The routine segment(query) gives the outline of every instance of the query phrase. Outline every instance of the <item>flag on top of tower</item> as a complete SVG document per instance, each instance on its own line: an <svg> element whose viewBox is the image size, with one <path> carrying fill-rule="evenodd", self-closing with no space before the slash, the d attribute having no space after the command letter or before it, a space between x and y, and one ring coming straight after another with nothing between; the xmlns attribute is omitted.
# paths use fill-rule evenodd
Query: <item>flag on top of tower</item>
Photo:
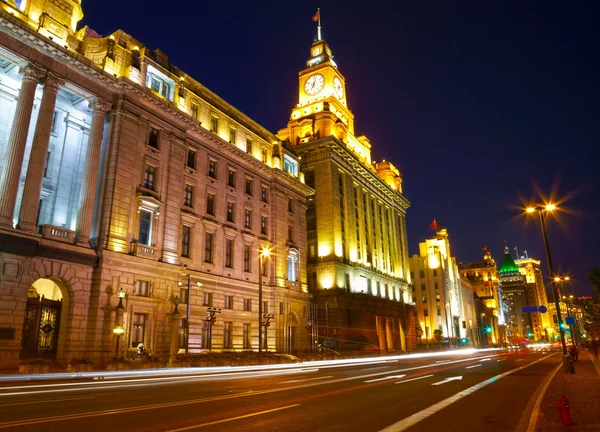
<svg viewBox="0 0 600 432"><path fill-rule="evenodd" d="M319 12L319 8L316 13L312 16L312 21L314 22L318 22L319 18L320 10Z"/></svg>
<svg viewBox="0 0 600 432"><path fill-rule="evenodd" d="M438 230L438 226L435 218L430 225L430 228L435 231L437 232Z"/></svg>

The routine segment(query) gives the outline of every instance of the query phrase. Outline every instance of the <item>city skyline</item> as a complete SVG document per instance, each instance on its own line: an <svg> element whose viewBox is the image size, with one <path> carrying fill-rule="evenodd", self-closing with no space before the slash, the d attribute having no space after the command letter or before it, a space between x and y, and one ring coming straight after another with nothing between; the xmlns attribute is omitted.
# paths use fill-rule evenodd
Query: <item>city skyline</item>
<svg viewBox="0 0 600 432"><path fill-rule="evenodd" d="M593 291L587 280L587 269L599 261L592 246L598 241L593 226L598 204L592 199L599 182L593 177L592 144L597 133L591 128L595 105L588 99L596 85L591 81L598 66L592 58L572 70L567 65L589 58L577 55L594 40L563 31L560 40L550 38L557 26L579 26L579 33L586 35L585 10L524 7L517 12L507 7L495 10L473 3L459 10L442 5L435 12L414 4L398 14L385 7L364 9L353 1L341 9L329 2L271 7L261 4L227 6L205 5L184 17L175 10L143 8L146 19L128 22L111 14L111 0L102 4L87 4L83 23L104 35L120 28L140 38L141 42L169 53L171 61L273 132L285 126L297 89L297 75L317 28L310 18L318 6L322 9L324 39L330 44L347 79L350 107L359 120L359 130L374 141L374 160L388 158L398 164L405 181L405 193L412 203L408 224L410 256L417 252L418 243L430 235L429 223L436 217L440 227L447 228L454 241L456 257L463 262L478 260L485 245L497 259L502 256L503 242L545 262L539 228L533 220L526 224L516 218L521 197L535 196L535 185L547 194L558 181L560 198L577 189L582 193L564 205L584 215L562 218L568 231L551 222L548 227L557 271L573 274L576 293L588 294ZM180 32L191 24L187 17L203 16L199 37ZM134 1L121 6L124 17L138 15L143 3ZM561 143L577 141L578 153L563 152ZM206 55L188 56L194 48L210 55L210 67L206 67ZM147 19L158 20L160 10L161 30L146 25ZM372 70L377 70L377 80L369 79ZM229 31L223 31L223 22L228 22ZM274 21L286 24L273 26Z"/></svg>

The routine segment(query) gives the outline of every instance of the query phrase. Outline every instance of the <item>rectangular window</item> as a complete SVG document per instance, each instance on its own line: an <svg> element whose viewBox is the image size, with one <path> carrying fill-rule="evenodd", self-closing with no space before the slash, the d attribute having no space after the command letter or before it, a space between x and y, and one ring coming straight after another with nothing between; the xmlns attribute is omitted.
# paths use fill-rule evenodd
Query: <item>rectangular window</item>
<svg viewBox="0 0 600 432"><path fill-rule="evenodd" d="M245 209L244 227L247 229L251 229L252 227L252 211L249 209Z"/></svg>
<svg viewBox="0 0 600 432"><path fill-rule="evenodd" d="M439 308L437 308L437 315L440 316L441 316L441 309Z"/></svg>
<svg viewBox="0 0 600 432"><path fill-rule="evenodd" d="M51 133L54 135L56 135L57 131L58 121L58 111L54 111L51 128Z"/></svg>
<svg viewBox="0 0 600 432"><path fill-rule="evenodd" d="M223 335L223 347L224 349L228 349L232 348L232 322L224 322Z"/></svg>
<svg viewBox="0 0 600 432"><path fill-rule="evenodd" d="M298 165L297 161L296 161L287 155L284 155L284 171L285 171L292 175L296 177L298 176Z"/></svg>
<svg viewBox="0 0 600 432"><path fill-rule="evenodd" d="M188 207L193 208L193 186L188 184L185 185L184 194L184 206Z"/></svg>
<svg viewBox="0 0 600 432"><path fill-rule="evenodd" d="M252 311L252 299L244 299L244 311Z"/></svg>
<svg viewBox="0 0 600 432"><path fill-rule="evenodd" d="M203 306L207 306L212 307L213 303L213 294L210 292L204 292L203 295Z"/></svg>
<svg viewBox="0 0 600 432"><path fill-rule="evenodd" d="M217 178L217 162L211 159L209 159L208 168L208 176L212 178Z"/></svg>
<svg viewBox="0 0 600 432"><path fill-rule="evenodd" d="M232 268L233 268L233 250L234 240L232 239L226 239L226 250L225 263L225 267Z"/></svg>
<svg viewBox="0 0 600 432"><path fill-rule="evenodd" d="M138 280L136 281L135 290L135 295L138 296L146 296L146 298L149 294L149 281L143 280Z"/></svg>
<svg viewBox="0 0 600 432"><path fill-rule="evenodd" d="M44 175L43 173L44 178L48 178L48 170L50 162L51 153L49 150L47 153L44 170Z"/></svg>
<svg viewBox="0 0 600 432"><path fill-rule="evenodd" d="M246 151L248 154L252 154L253 150L253 145L252 140L248 139L246 141Z"/></svg>
<svg viewBox="0 0 600 432"><path fill-rule="evenodd" d="M244 245L244 271L246 272L250 272L250 246L246 245Z"/></svg>
<svg viewBox="0 0 600 432"><path fill-rule="evenodd" d="M144 172L143 187L150 190L155 190L156 172L156 168L150 165L146 165L145 168Z"/></svg>
<svg viewBox="0 0 600 432"><path fill-rule="evenodd" d="M380 283L378 280L376 283L376 294L377 296L381 296L381 288Z"/></svg>
<svg viewBox="0 0 600 432"><path fill-rule="evenodd" d="M433 269L433 276L436 277L438 273L437 274L437 269Z"/></svg>
<svg viewBox="0 0 600 432"><path fill-rule="evenodd" d="M186 166L192 169L196 169L196 151L194 151L190 149L187 150Z"/></svg>
<svg viewBox="0 0 600 432"><path fill-rule="evenodd" d="M229 295L225 295L224 300L224 308L227 309L233 309L233 296Z"/></svg>
<svg viewBox="0 0 600 432"><path fill-rule="evenodd" d="M284 314L284 304L285 303L281 302L279 304L279 314L282 315Z"/></svg>
<svg viewBox="0 0 600 432"><path fill-rule="evenodd" d="M294 213L293 204L293 202L291 198L288 198L288 212L290 213Z"/></svg>
<svg viewBox="0 0 600 432"><path fill-rule="evenodd" d="M246 178L245 185L245 193L248 195L252 196L253 194L253 180L248 178Z"/></svg>
<svg viewBox="0 0 600 432"><path fill-rule="evenodd" d="M233 223L234 221L234 213L235 207L234 203L230 202L227 202L227 209L226 216L227 222L229 222Z"/></svg>
<svg viewBox="0 0 600 432"><path fill-rule="evenodd" d="M150 88L159 95L173 102L175 82L170 78L166 75L151 65L148 65L147 69L146 80L146 86ZM132 64L137 64L139 61L139 59L134 61L132 58ZM138 50L134 50L133 53L134 53Z"/></svg>
<svg viewBox="0 0 600 432"><path fill-rule="evenodd" d="M267 163L268 161L267 154L267 149L263 147L261 155L261 159L263 163Z"/></svg>
<svg viewBox="0 0 600 432"><path fill-rule="evenodd" d="M236 140L236 129L232 128L230 128L229 133L229 142L233 144L235 144Z"/></svg>
<svg viewBox="0 0 600 432"><path fill-rule="evenodd" d="M420 278L424 278L425 276L424 272L422 269L420 272Z"/></svg>
<svg viewBox="0 0 600 432"><path fill-rule="evenodd" d="M297 257L295 254L291 253L288 256L288 275L287 279L290 281L296 282L297 280Z"/></svg>
<svg viewBox="0 0 600 432"><path fill-rule="evenodd" d="M140 244L149 245L151 244L152 217L152 212L141 208L140 213L140 221L138 237L138 241Z"/></svg>
<svg viewBox="0 0 600 432"><path fill-rule="evenodd" d="M267 235L267 217L265 216L261 216L261 234L263 235Z"/></svg>
<svg viewBox="0 0 600 432"><path fill-rule="evenodd" d="M206 233L205 236L205 254L204 261L208 263L212 263L213 261L213 240L214 234L210 233Z"/></svg>
<svg viewBox="0 0 600 432"><path fill-rule="evenodd" d="M251 347L251 333L250 324L248 323L243 323L243 333L242 335L243 349L250 349Z"/></svg>
<svg viewBox="0 0 600 432"><path fill-rule="evenodd" d="M372 283L371 279L367 279L367 292L368 294L372 294Z"/></svg>
<svg viewBox="0 0 600 432"><path fill-rule="evenodd" d="M426 296L422 296L422 303L425 304L429 301L428 300Z"/></svg>
<svg viewBox="0 0 600 432"><path fill-rule="evenodd" d="M437 282L434 282L434 289L437 290L439 289L439 286Z"/></svg>
<svg viewBox="0 0 600 432"><path fill-rule="evenodd" d="M151 127L150 128L148 138L148 146L158 149L159 147L159 130L155 128Z"/></svg>
<svg viewBox="0 0 600 432"><path fill-rule="evenodd" d="M216 133L218 133L219 125L219 120L218 118L213 116L211 119L211 132Z"/></svg>
<svg viewBox="0 0 600 432"><path fill-rule="evenodd" d="M206 214L214 216L215 214L215 195L208 193L207 196L207 201Z"/></svg>
<svg viewBox="0 0 600 432"><path fill-rule="evenodd" d="M198 119L199 108L197 104L192 103L190 107L190 116L196 120Z"/></svg>
<svg viewBox="0 0 600 432"><path fill-rule="evenodd" d="M135 348L140 344L143 344L145 339L145 330L147 318L147 314L138 313L134 313L133 320L133 326L131 339L132 343L131 346Z"/></svg>
<svg viewBox="0 0 600 432"><path fill-rule="evenodd" d="M269 313L268 310L268 303L269 305L268 301L263 301L263 313Z"/></svg>
<svg viewBox="0 0 600 432"><path fill-rule="evenodd" d="M293 226L288 226L288 242L293 243L294 243L294 233Z"/></svg>
<svg viewBox="0 0 600 432"><path fill-rule="evenodd" d="M263 186L262 186L261 187L261 201L265 203L269 202L268 201L268 199L267 192L268 194L267 187Z"/></svg>
<svg viewBox="0 0 600 432"><path fill-rule="evenodd" d="M229 187L235 188L236 186L236 171L229 169L228 172L228 179L227 183Z"/></svg>
<svg viewBox="0 0 600 432"><path fill-rule="evenodd" d="M181 255L188 258L190 257L191 243L191 227L189 226L184 225L182 229L181 251Z"/></svg>

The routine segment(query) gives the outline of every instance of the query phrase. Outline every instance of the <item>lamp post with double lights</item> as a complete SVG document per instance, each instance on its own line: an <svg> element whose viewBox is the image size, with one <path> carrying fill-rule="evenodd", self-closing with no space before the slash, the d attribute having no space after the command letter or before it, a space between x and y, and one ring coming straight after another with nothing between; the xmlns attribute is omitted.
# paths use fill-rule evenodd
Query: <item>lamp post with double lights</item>
<svg viewBox="0 0 600 432"><path fill-rule="evenodd" d="M120 338L125 332L123 325L123 317L125 308L123 304L123 298L125 298L126 294L125 290L122 287L118 290L117 295L119 299L119 302L115 309L116 314L115 319L115 325L113 329L113 333L116 337L116 345L115 356L119 356L119 348Z"/></svg>
<svg viewBox="0 0 600 432"><path fill-rule="evenodd" d="M185 353L187 357L189 350L190 322L191 314L191 301L192 275L188 273L186 274L187 280L186 305L186 319L184 329L185 349ZM201 287L202 283L196 281L195 286L197 287ZM178 286L181 287L183 286L183 282L178 282Z"/></svg>
<svg viewBox="0 0 600 432"><path fill-rule="evenodd" d="M258 348L259 364L262 364L262 326L263 312L262 293L264 260L270 256L270 249L263 247L259 253L259 282L258 303L259 301L258 310Z"/></svg>
<svg viewBox="0 0 600 432"><path fill-rule="evenodd" d="M550 276L552 283L552 288L555 304L562 347L563 355L563 369L565 373L574 373L574 367L572 359L568 353L566 347L565 336L560 308L560 303L561 293L557 289L551 255L546 226L546 213L550 213L557 209L555 204L547 204L543 206L540 205L529 207L525 210L529 214L538 213L542 232L548 265Z"/></svg>
<svg viewBox="0 0 600 432"><path fill-rule="evenodd" d="M209 352L211 351L212 347L212 328L216 320L216 315L222 313L222 309L220 308L209 307L207 310L207 317L204 324L208 326L208 339L207 344Z"/></svg>

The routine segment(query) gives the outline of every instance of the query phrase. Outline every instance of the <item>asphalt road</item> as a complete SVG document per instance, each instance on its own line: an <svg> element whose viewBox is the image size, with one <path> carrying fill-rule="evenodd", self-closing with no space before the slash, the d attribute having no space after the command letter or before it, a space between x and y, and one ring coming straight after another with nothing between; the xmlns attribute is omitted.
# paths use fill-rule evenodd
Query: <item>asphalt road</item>
<svg viewBox="0 0 600 432"><path fill-rule="evenodd" d="M557 352L528 352L487 351L422 358L382 357L377 359L310 363L282 367L278 366L175 370L137 374L98 373L72 378L53 378L40 381L8 381L0 376L0 430L39 431L191 431L195 430L228 431L414 431L514 431L527 425L530 413L526 409L543 380L559 364L560 356Z"/></svg>

